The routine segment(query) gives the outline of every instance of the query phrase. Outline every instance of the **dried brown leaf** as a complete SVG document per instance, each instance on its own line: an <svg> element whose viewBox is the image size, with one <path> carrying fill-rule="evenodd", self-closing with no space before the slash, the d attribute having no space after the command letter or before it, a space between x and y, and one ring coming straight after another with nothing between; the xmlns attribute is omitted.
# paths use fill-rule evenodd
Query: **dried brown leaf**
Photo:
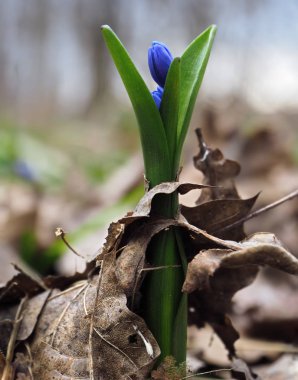
<svg viewBox="0 0 298 380"><path fill-rule="evenodd" d="M219 199L240 199L234 183L234 179L240 172L241 167L238 162L226 159L219 149L214 149L214 150L207 146L204 140L200 129L196 130L199 143L200 152L194 158L194 166L204 174L204 184L214 186L216 187L203 189L200 197L196 203L200 204L210 200Z"/></svg>
<svg viewBox="0 0 298 380"><path fill-rule="evenodd" d="M110 254L106 252L100 256L103 260L100 274L95 276L89 281L82 281L63 291L54 291L47 303L37 324L34 336L30 344L32 355L34 359L33 372L35 378L41 378L45 380L56 378L109 379L124 379L130 376L143 377L150 369L160 352L156 342L142 319L128 309L126 305L126 298L121 288L119 287L115 273L116 253L114 249Z"/></svg>
<svg viewBox="0 0 298 380"><path fill-rule="evenodd" d="M263 266L267 265L284 271L290 274L298 275L298 260L284 248L274 235L269 233L258 233L245 240L240 245L239 250L232 251L220 249L212 249L200 252L192 261L189 265L185 282L183 288L183 290L189 293L196 289L200 290L210 287L209 280L219 268L237 268L252 265Z"/></svg>
<svg viewBox="0 0 298 380"><path fill-rule="evenodd" d="M15 267L19 272L0 289L0 322L1 326L0 343L0 350L6 352L8 343L10 339L13 330L15 317L18 310L18 306L25 294L31 298L26 304L22 312L21 321L16 338L18 342L24 341L28 339L34 330L40 314L51 292L50 288L56 288L64 289L70 284L81 279L87 278L88 274L95 266L95 260L86 264L86 270L82 273L77 272L72 276L67 277L61 276L49 276L42 279L34 274L26 272L16 266Z"/></svg>
<svg viewBox="0 0 298 380"><path fill-rule="evenodd" d="M22 313L22 320L17 336L17 341L23 341L29 338L33 331L37 322L39 316L47 300L51 293L51 290L47 290L38 295L34 297L26 304Z"/></svg>
<svg viewBox="0 0 298 380"><path fill-rule="evenodd" d="M21 315L21 318L16 336L16 341L24 341L29 338L33 331L36 325L38 318L45 303L50 293L50 290L42 292L41 294L35 296L29 301L27 301L23 308ZM0 312L1 333L0 336L0 345L1 351L6 353L9 341L11 337L15 323L16 316L18 309L18 305L1 307Z"/></svg>
<svg viewBox="0 0 298 380"><path fill-rule="evenodd" d="M108 229L108 234L106 238L106 240L101 250L101 253L109 252L113 250L117 249L124 231L124 226L119 222L115 222L111 223Z"/></svg>
<svg viewBox="0 0 298 380"><path fill-rule="evenodd" d="M13 278L13 280L9 281L6 289L7 293L4 292L5 288L3 290L4 299L5 303L0 306L0 324L1 328L0 341L0 350L6 353L11 337L14 332L14 329L16 325L16 319L21 318L18 322L18 330L15 334L15 339L18 341L26 340L30 336L34 329L39 315L46 301L50 291L45 291L40 294L35 296L23 306L22 312L20 317L17 317L18 309L20 304L12 305L6 303L6 298L8 294L12 294L12 296L21 296L22 286L30 292L34 294L37 290L41 291L41 287L37 287L39 283L36 284L33 279L26 274L22 272Z"/></svg>
<svg viewBox="0 0 298 380"><path fill-rule="evenodd" d="M236 241L242 240L245 236L243 229L243 224L226 231L221 232L221 229L235 222L248 215L254 204L258 196L258 195L245 200L239 199L220 199L208 201L197 206L193 207L181 206L181 214L186 218L189 223L205 230L214 235L223 239L235 240Z"/></svg>
<svg viewBox="0 0 298 380"><path fill-rule="evenodd" d="M187 183L171 182L164 182L154 187L145 194L140 201L133 212L128 213L126 217L119 220L118 222L127 224L139 218L148 217L150 213L152 205L152 201L155 196L164 195L168 195L173 193L177 191L181 194L185 194L192 190L205 188L210 186L204 185Z"/></svg>
<svg viewBox="0 0 298 380"><path fill-rule="evenodd" d="M119 283L127 296L130 296L135 293L138 288L139 283L141 279L141 273L145 264L145 256L148 245L153 237L156 234L172 226L182 228L192 235L192 239L197 238L203 239L209 243L215 245L233 249L238 247L237 243L226 241L215 237L183 220L164 219L151 218L145 219L141 225L138 224L132 236L125 245L118 258L117 261L116 273Z"/></svg>
<svg viewBox="0 0 298 380"><path fill-rule="evenodd" d="M137 289L137 285L141 278L141 273L144 267L145 261L145 254L149 243L154 235L171 226L176 221L170 220L148 220L148 222L138 227L135 231L132 237L125 246L118 258L117 261L116 273L119 283L127 296L131 296Z"/></svg>
<svg viewBox="0 0 298 380"><path fill-rule="evenodd" d="M191 322L200 326L208 321L224 342L231 355L235 354L234 343L238 335L225 314L229 310L232 298L235 293L242 288L250 284L256 277L258 270L258 266L262 266L267 265L291 274L298 274L298 260L285 249L273 234L265 233L259 233L253 235L239 244L239 249L234 250L218 249L212 249L200 252L189 264L185 282L183 286L183 291L191 293L190 302L190 307L194 309L190 317Z"/></svg>
<svg viewBox="0 0 298 380"><path fill-rule="evenodd" d="M17 351L14 364L18 378L27 378L29 362L33 359L32 372L35 378L50 379L69 379L78 377L82 379L113 378L122 379L143 379L150 371L155 360L159 356L160 350L155 340L142 319L128 309L126 297L118 283L115 272L116 264L116 252L123 233L123 225L116 223L112 223L109 229L109 234L102 251L98 256L98 264L101 268L100 272L87 279L90 269L94 274L96 270L95 260L89 265L84 273L77 273L69 278L57 278L49 277L44 280L48 286L59 286L63 291L57 290L47 290L30 299L22 310L16 337L18 342L26 341L22 354ZM5 302L9 301L9 296L15 295L12 301L16 302L20 297L23 284L30 295L42 290L43 282L36 282L22 272L18 277L10 281L7 286L2 288L2 298ZM1 323L8 326L4 341L0 343L6 347L14 325L14 318L19 307L17 305L9 307L3 305L3 312L0 317ZM71 286L67 286L70 282L74 282ZM23 348L19 345L18 351ZM111 367L111 362L116 363Z"/></svg>
<svg viewBox="0 0 298 380"><path fill-rule="evenodd" d="M26 295L31 296L37 294L46 289L46 287L42 280L36 275L30 272L30 273L19 267L15 265L15 269L20 273L17 274L10 280L4 285L0 286L0 300L1 304L12 304L19 300Z"/></svg>

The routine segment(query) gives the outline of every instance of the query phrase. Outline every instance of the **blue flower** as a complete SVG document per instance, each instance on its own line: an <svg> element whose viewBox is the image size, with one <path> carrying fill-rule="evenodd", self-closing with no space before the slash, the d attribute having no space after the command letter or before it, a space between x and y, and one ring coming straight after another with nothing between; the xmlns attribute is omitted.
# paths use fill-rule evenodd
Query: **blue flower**
<svg viewBox="0 0 298 380"><path fill-rule="evenodd" d="M24 161L20 159L17 159L13 164L13 170L15 173L16 174L26 180L31 181L35 181L36 179L36 177L32 170L32 168Z"/></svg>
<svg viewBox="0 0 298 380"><path fill-rule="evenodd" d="M155 102L157 107L160 108L160 106L164 90L163 89L163 88L158 86L156 90L151 93Z"/></svg>
<svg viewBox="0 0 298 380"><path fill-rule="evenodd" d="M159 86L164 87L166 79L167 74L171 63L173 59L172 55L167 46L161 42L153 41L151 46L148 50L148 62L150 71L152 76L155 81Z"/></svg>

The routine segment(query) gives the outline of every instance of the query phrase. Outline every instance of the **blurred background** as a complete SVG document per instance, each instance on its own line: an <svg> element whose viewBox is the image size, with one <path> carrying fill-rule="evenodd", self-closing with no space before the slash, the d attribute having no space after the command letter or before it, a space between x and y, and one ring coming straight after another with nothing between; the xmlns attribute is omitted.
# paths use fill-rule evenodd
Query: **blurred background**
<svg viewBox="0 0 298 380"><path fill-rule="evenodd" d="M151 90L155 88L147 67L147 50L153 40L163 41L168 45L175 56L179 56L190 42L210 24L218 24L218 33L200 93L185 148L182 179L199 182L203 177L192 167L192 156L198 152L194 129L201 126L209 144L222 149L226 157L239 160L243 168L238 183L240 194L245 198L262 191L256 207L261 207L296 189L298 180L297 164L298 160L298 49L298 1L256 0L223 1L209 0L129 0L11 0L0 2L0 190L1 283L10 277L13 270L9 263L25 260L29 266L42 273L69 273L82 267L82 261L74 256L54 235L55 228L60 226L70 233L68 239L83 256L91 258L102 244L108 223L133 208L143 192L143 167L136 121L124 88L104 45L99 29L102 24L109 24L122 40ZM297 254L297 226L298 202L294 200L247 224L247 231L273 231L285 242L293 253ZM190 205L199 195L195 194L183 200Z"/></svg>

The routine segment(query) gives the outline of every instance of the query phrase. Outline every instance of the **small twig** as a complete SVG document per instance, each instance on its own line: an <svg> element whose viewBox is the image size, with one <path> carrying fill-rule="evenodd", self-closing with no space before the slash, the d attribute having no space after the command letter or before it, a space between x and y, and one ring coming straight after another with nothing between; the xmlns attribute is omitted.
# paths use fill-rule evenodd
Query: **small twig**
<svg viewBox="0 0 298 380"><path fill-rule="evenodd" d="M190 378L197 376L199 376L209 374L215 373L223 371L232 371L232 368L224 368L222 369L212 370L198 373L189 375L185 377L178 379L181 380L182 380Z"/></svg>
<svg viewBox="0 0 298 380"><path fill-rule="evenodd" d="M32 373L32 368L33 360L31 351L30 347L28 343L25 343L25 347L27 351L29 357L30 363L30 365L28 365L28 370L31 380L34 380L33 371Z"/></svg>
<svg viewBox="0 0 298 380"><path fill-rule="evenodd" d="M10 379L11 369L11 364L13 359L15 346L19 329L21 324L22 318L22 314L28 298L27 294L21 301L18 307L17 312L15 317L13 329L10 336L7 349L6 358L6 364L4 370L2 374L1 380L8 380Z"/></svg>
<svg viewBox="0 0 298 380"><path fill-rule="evenodd" d="M84 259L85 261L85 257L80 254L70 245L66 239L65 235L66 235L65 231L60 227L57 227L55 233L56 237L61 237L62 240L65 244L73 253L79 257Z"/></svg>
<svg viewBox="0 0 298 380"><path fill-rule="evenodd" d="M15 344L22 319L22 313L25 305L28 299L28 298L27 294L21 301L20 303L16 314L15 319L13 330L10 337L7 349L6 359L7 363L11 363L13 356Z"/></svg>
<svg viewBox="0 0 298 380"><path fill-rule="evenodd" d="M258 216L263 213L272 209L298 196L298 190L296 190L284 197L260 209L253 212L233 223L217 230L212 232L214 233L217 232L221 231L220 232L228 230L253 218Z"/></svg>
<svg viewBox="0 0 298 380"><path fill-rule="evenodd" d="M135 301L135 298L137 287L141 278L142 273L144 272L157 270L171 268L181 267L181 265L169 265L167 266L160 266L156 267L144 268L138 271L137 272L137 278L135 282L132 294L131 304L130 306L131 310L133 310Z"/></svg>
<svg viewBox="0 0 298 380"><path fill-rule="evenodd" d="M164 269L173 268L177 268L182 266L180 265L167 265L165 266L158 266L154 267L146 268L141 269L140 272L152 271L157 270Z"/></svg>
<svg viewBox="0 0 298 380"><path fill-rule="evenodd" d="M86 286L85 285L85 280L82 280L72 287L68 288L67 289L56 294L48 298L48 301L50 301L54 299L62 296L78 288Z"/></svg>
<svg viewBox="0 0 298 380"><path fill-rule="evenodd" d="M134 361L123 351L122 350L107 339L94 327L93 328L93 329L101 339L109 345L115 350L121 354L121 355L125 357L138 369L139 369Z"/></svg>
<svg viewBox="0 0 298 380"><path fill-rule="evenodd" d="M92 338L94 329L94 325L95 311L99 296L99 292L102 280L105 262L104 256L103 255L103 259L99 260L98 264L100 265L100 270L98 275L97 282L96 295L94 300L93 311L89 314L90 316L89 337L88 335L88 352L89 364L90 372L89 370L90 380L95 380L94 375L94 365L93 356L92 354L94 350L93 347L93 342Z"/></svg>

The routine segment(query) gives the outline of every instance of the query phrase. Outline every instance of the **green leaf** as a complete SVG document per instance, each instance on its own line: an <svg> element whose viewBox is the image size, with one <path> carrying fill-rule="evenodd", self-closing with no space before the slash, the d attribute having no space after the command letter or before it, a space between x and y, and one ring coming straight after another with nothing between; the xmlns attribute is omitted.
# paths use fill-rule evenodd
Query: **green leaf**
<svg viewBox="0 0 298 380"><path fill-rule="evenodd" d="M159 111L150 92L126 50L117 36L109 26L102 26L102 32L105 42L125 86L133 106L139 125L144 158L145 174L150 183L150 187L154 186L161 182L171 180L171 167L168 146L165 131Z"/></svg>
<svg viewBox="0 0 298 380"><path fill-rule="evenodd" d="M157 361L160 362L167 356L173 356L175 347L175 351L180 355L175 359L185 361L186 349L186 331L179 336L174 334L182 331L174 323L180 320L184 321L187 317L186 301L181 303L183 296L181 291L184 280L184 275L181 266L181 261L176 242L174 229L171 228L167 231L163 231L152 239L147 252L147 257L152 267L160 268L149 272L144 281L142 294L144 302L144 314L146 322L150 330L156 338L161 350L161 354ZM180 349L176 351L177 345L180 345ZM181 328L185 327L184 322Z"/></svg>
<svg viewBox="0 0 298 380"><path fill-rule="evenodd" d="M201 85L210 54L213 42L216 32L216 26L211 25L189 45L181 57L181 75L180 98L179 109L178 132L178 140L177 159L179 160L182 148L188 128L198 92Z"/></svg>
<svg viewBox="0 0 298 380"><path fill-rule="evenodd" d="M175 180L177 173L178 168L174 166L175 162L175 158L177 142L177 129L178 123L179 101L180 73L180 58L175 58L172 62L167 75L165 87L160 109L160 111L168 143L170 157L171 161L172 169L172 179Z"/></svg>

